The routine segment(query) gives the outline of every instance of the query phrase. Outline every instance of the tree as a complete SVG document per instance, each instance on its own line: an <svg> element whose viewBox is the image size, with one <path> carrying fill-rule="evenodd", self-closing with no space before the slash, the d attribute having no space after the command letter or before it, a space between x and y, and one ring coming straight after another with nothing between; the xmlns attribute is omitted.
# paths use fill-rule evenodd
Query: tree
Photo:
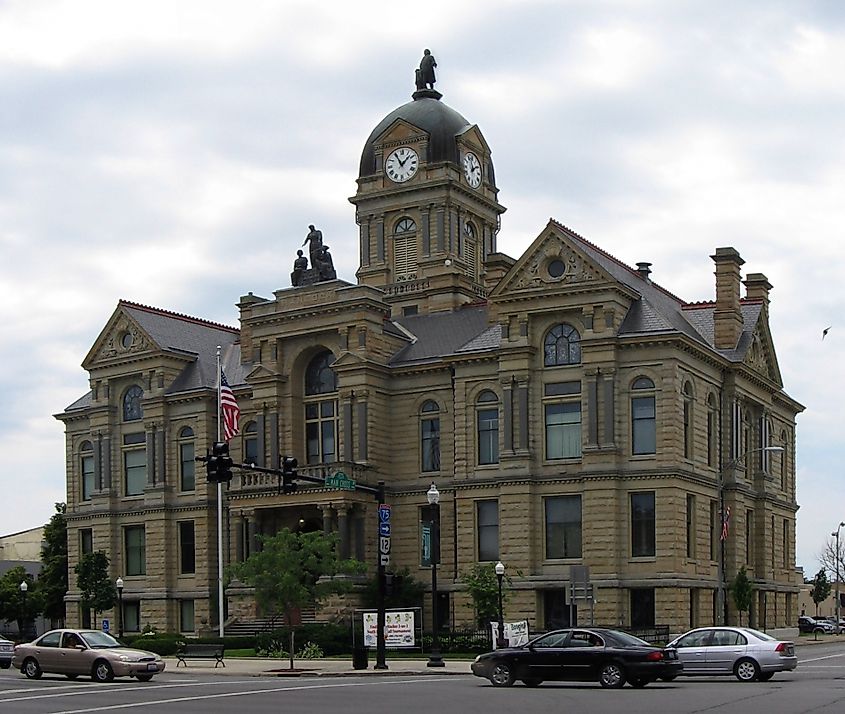
<svg viewBox="0 0 845 714"><path fill-rule="evenodd" d="M93 624L96 628L97 613L113 608L117 599L116 587L109 574L109 559L103 551L84 554L75 568L77 576L77 585L81 594L80 602L81 606L94 611Z"/></svg>
<svg viewBox="0 0 845 714"><path fill-rule="evenodd" d="M829 582L825 568L823 566L819 571L813 580L810 594L816 609L816 616L818 616L818 605L829 597L832 589L831 583Z"/></svg>
<svg viewBox="0 0 845 714"><path fill-rule="evenodd" d="M461 578L462 582L466 585L468 593L472 599L472 604L467 605L475 609L477 624L481 627L487 627L489 622L497 621L499 616L498 601L498 580L495 570L495 565L491 563L474 563ZM508 598L509 591L503 588L502 597L503 607ZM509 586L512 580L506 575L504 579Z"/></svg>
<svg viewBox="0 0 845 714"><path fill-rule="evenodd" d="M735 605L739 613L739 617L740 625L742 625L742 612L750 610L753 593L753 585L747 575L744 565L737 573L730 587Z"/></svg>
<svg viewBox="0 0 845 714"><path fill-rule="evenodd" d="M259 536L261 550L250 555L247 560L229 568L229 573L234 577L255 588L255 598L262 612L266 613L283 612L290 629L290 669L294 668L293 655L294 651L295 629L302 608L314 604L327 594L349 591L353 585L350 581L331 577L340 574L353 574L363 572L365 565L355 560L341 560L337 554L337 535L318 532L300 533L284 528L273 536Z"/></svg>
<svg viewBox="0 0 845 714"><path fill-rule="evenodd" d="M44 542L41 551L42 568L38 583L43 600L43 615L59 626L63 626L66 612L64 598L69 588L67 542L66 503L55 503L56 512L44 528L43 534Z"/></svg>
<svg viewBox="0 0 845 714"><path fill-rule="evenodd" d="M423 607L425 591L425 585L413 578L407 567L387 576L388 580L385 595L385 607ZM368 580L362 594L362 601L365 607L377 607L378 576L376 576Z"/></svg>
<svg viewBox="0 0 845 714"><path fill-rule="evenodd" d="M818 556L818 560L822 567L832 574L839 573L840 581L845 575L845 533L840 539L839 548L839 552L837 553L835 536L829 537L822 551Z"/></svg>
<svg viewBox="0 0 845 714"><path fill-rule="evenodd" d="M27 631L27 626L41 611L41 599L36 582L32 576L28 574L23 566L15 566L7 571L0 579L0 612L6 622L16 621L19 634L23 637ZM20 588L21 582L26 582L28 587L27 592L23 593Z"/></svg>

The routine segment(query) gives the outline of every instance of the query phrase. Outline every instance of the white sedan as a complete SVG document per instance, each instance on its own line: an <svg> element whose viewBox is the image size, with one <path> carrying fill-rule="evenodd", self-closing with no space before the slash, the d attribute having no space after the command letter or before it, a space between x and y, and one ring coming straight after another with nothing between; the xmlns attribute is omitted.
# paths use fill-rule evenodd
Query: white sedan
<svg viewBox="0 0 845 714"><path fill-rule="evenodd" d="M670 642L667 647L676 649L683 666L682 675L734 675L742 682L767 681L777 672L794 670L798 664L793 642L776 640L765 633L746 627L706 627L692 630Z"/></svg>

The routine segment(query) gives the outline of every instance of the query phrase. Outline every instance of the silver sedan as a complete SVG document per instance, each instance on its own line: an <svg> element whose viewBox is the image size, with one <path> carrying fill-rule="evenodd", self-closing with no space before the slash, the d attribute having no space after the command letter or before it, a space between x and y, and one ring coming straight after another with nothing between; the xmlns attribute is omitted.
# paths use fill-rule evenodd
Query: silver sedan
<svg viewBox="0 0 845 714"><path fill-rule="evenodd" d="M676 648L683 667L682 675L734 675L742 682L769 681L776 672L795 670L798 663L793 643L774 639L765 633L746 627L706 627L692 630L672 641L667 647Z"/></svg>

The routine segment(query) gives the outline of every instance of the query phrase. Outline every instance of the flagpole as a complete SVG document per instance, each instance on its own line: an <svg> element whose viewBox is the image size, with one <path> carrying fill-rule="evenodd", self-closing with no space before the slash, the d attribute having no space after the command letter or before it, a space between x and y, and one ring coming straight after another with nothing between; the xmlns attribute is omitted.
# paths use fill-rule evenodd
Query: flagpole
<svg viewBox="0 0 845 714"><path fill-rule="evenodd" d="M219 635L222 639L224 635L224 613L223 590L223 530L222 523L223 519L222 506L222 483L217 481L217 540L218 562L217 576L218 586L218 613ZM222 408L221 403L222 376L221 357L221 346L218 345L216 350L217 364L217 442L221 441Z"/></svg>

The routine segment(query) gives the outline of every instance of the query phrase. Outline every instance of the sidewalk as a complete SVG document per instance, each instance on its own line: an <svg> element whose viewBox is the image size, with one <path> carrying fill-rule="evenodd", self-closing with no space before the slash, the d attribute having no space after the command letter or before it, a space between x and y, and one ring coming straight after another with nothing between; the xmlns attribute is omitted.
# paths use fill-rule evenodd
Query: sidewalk
<svg viewBox="0 0 845 714"><path fill-rule="evenodd" d="M284 677L347 676L366 676L471 675L471 660L450 660L447 654L444 658L444 667L427 667L427 659L398 659L390 660L389 653L386 662L388 670L374 670L375 656L370 657L367 669L356 670L352 666L351 657L313 660L294 659L294 670L290 671L290 661L286 659L250 658L225 658L225 667L214 667L214 662L205 660L188 660L187 667L181 665L177 668L178 659L171 657L164 657L168 673L215 674L227 676ZM811 635L782 638L793 641L797 648L828 643L845 643L845 634L839 635L820 635L817 640Z"/></svg>
<svg viewBox="0 0 845 714"><path fill-rule="evenodd" d="M375 659L371 657L367 669L356 670L352 666L351 657L334 659L294 660L294 670L290 671L290 661L286 659L248 658L225 658L225 667L219 666L215 669L213 661L201 660L187 660L187 667L180 664L177 671L178 660L174 657L164 657L168 673L214 674L231 676L294 677L337 676L380 676L391 675L395 676L424 675L471 675L471 660L451 660L444 658L444 667L427 667L427 659L413 660L400 659L392 660L388 656L386 660L387 670L374 670Z"/></svg>

